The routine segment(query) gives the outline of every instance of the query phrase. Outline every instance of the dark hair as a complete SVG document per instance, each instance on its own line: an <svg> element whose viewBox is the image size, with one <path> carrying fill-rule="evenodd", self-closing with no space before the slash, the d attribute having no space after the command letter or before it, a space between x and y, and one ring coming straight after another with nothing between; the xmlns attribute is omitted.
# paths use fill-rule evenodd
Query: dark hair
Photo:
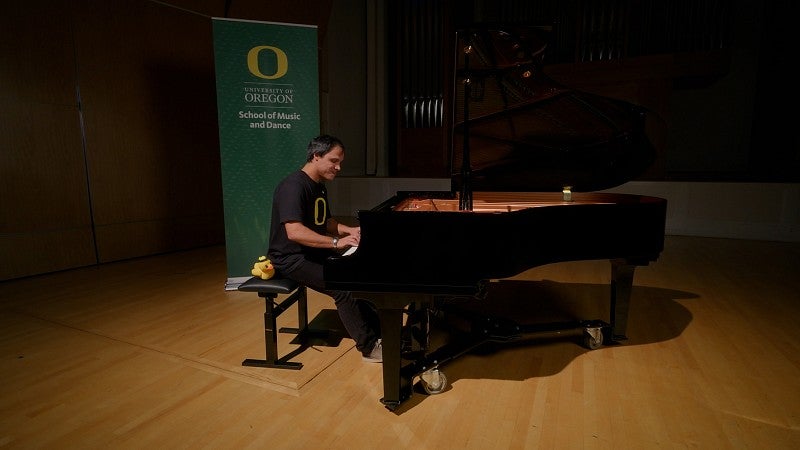
<svg viewBox="0 0 800 450"><path fill-rule="evenodd" d="M335 147L341 147L344 151L344 145L338 138L328 135L320 135L311 140L307 148L307 158L306 162L312 161L315 155L323 156L333 149Z"/></svg>

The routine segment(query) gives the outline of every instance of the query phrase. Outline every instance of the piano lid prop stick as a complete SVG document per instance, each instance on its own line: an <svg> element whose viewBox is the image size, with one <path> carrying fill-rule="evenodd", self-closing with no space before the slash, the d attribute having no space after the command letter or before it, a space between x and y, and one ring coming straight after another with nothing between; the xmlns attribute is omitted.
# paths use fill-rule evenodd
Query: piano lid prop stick
<svg viewBox="0 0 800 450"><path fill-rule="evenodd" d="M463 145L462 172L462 187L459 202L459 210L465 210L469 211L473 210L472 192L470 184L471 172L471 166L469 148L469 110L470 86L471 83L469 71L469 55L473 50L472 45L468 44L464 47L464 57L465 77L463 81L464 85L464 106Z"/></svg>

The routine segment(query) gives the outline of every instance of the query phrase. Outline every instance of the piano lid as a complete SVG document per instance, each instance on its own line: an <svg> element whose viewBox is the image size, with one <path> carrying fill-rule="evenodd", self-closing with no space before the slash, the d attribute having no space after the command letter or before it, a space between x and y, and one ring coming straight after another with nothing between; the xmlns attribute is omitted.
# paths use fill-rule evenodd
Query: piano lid
<svg viewBox="0 0 800 450"><path fill-rule="evenodd" d="M654 161L655 151L645 133L645 109L626 102L574 90L560 85L547 77L542 70L546 44L547 28L518 26L476 28L460 32L457 37L451 169L454 191L462 187L464 178L464 161L468 162L471 191L560 191L566 185L577 191L592 191L610 188L629 181L644 171ZM465 157L465 132L468 151Z"/></svg>

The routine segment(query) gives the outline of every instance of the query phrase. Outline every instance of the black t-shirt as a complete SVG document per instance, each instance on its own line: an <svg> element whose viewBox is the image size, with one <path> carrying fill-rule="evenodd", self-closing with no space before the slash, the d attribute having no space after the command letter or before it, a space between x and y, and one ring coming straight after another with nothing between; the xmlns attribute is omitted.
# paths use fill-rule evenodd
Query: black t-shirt
<svg viewBox="0 0 800 450"><path fill-rule="evenodd" d="M332 254L330 250L303 246L288 239L284 224L291 221L298 221L318 233L325 235L327 221L330 217L330 211L325 184L313 181L303 170L298 170L288 176L277 185L273 195L272 215L271 219L270 240L268 255L275 268L279 271L290 272L296 268L303 258L320 262Z"/></svg>

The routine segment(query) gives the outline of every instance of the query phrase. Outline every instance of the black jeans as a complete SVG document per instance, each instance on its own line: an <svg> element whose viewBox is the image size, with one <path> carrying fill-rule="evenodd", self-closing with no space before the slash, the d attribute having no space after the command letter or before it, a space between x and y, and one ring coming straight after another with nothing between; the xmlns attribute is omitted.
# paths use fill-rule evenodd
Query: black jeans
<svg viewBox="0 0 800 450"><path fill-rule="evenodd" d="M374 307L365 300L354 298L351 292L347 291L326 290L324 287L323 268L322 264L306 259L297 269L287 273L281 272L282 276L298 282L314 290L332 297L343 325L355 343L358 350L365 356L369 354L380 336L379 321Z"/></svg>

